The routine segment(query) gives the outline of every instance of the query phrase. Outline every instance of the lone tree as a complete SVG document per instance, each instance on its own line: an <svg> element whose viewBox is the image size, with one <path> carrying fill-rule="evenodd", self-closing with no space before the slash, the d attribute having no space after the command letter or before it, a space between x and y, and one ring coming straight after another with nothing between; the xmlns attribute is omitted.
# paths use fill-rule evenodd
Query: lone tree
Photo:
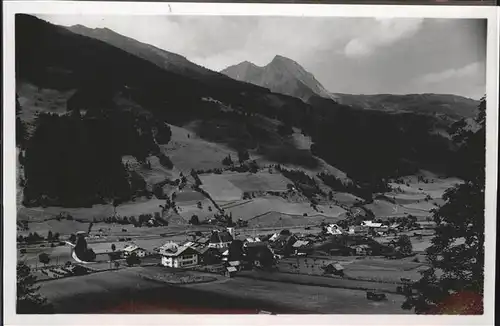
<svg viewBox="0 0 500 326"><path fill-rule="evenodd" d="M114 244L111 245L111 250L114 252L116 249L116 245Z"/></svg>
<svg viewBox="0 0 500 326"><path fill-rule="evenodd" d="M114 198L112 202L113 207L114 211L114 216L118 215L117 214L117 207L121 204L121 200L118 198Z"/></svg>
<svg viewBox="0 0 500 326"><path fill-rule="evenodd" d="M193 225L199 225L200 221L199 223L199 219L197 215L193 215L190 220L189 223Z"/></svg>
<svg viewBox="0 0 500 326"><path fill-rule="evenodd" d="M226 166L231 166L233 163L232 159L230 155L229 155L222 160L222 164Z"/></svg>
<svg viewBox="0 0 500 326"><path fill-rule="evenodd" d="M447 190L443 197L445 204L435 211L433 217L436 224L435 235L432 240L432 244L427 250L428 259L431 266L428 270L422 272L422 278L413 285L416 294L408 294L402 308L407 309L412 309L419 314L483 314L484 274L484 232L485 151L485 115L486 101L484 97L480 102L478 115L475 120L479 127L477 131L473 132L462 123L455 126L453 137L461 146L454 161L459 169L456 172L465 182ZM457 243L456 239L463 239L462 243Z"/></svg>
<svg viewBox="0 0 500 326"><path fill-rule="evenodd" d="M46 265L50 262L50 258L48 254L46 253L41 253L39 256L39 261L45 265Z"/></svg>
<svg viewBox="0 0 500 326"><path fill-rule="evenodd" d="M248 151L245 149L241 149L239 150L238 151L238 159L240 163L246 162L245 161L250 159L250 157Z"/></svg>
<svg viewBox="0 0 500 326"><path fill-rule="evenodd" d="M396 245L399 249L399 251L402 255L407 256L411 254L412 254L413 250L412 244L410 239L408 235L400 235L397 241L397 243Z"/></svg>
<svg viewBox="0 0 500 326"><path fill-rule="evenodd" d="M42 296L38 293L39 286L35 286L36 277L31 273L31 269L23 262L19 262L17 265L17 291L16 310L18 314L24 314L53 313L52 306L47 303L47 299Z"/></svg>

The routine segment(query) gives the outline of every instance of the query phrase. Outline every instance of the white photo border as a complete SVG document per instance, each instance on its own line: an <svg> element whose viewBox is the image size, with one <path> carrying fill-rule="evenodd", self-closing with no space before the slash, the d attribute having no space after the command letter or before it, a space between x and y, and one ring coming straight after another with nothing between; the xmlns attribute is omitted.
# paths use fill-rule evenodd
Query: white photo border
<svg viewBox="0 0 500 326"><path fill-rule="evenodd" d="M498 72L499 58L498 51L499 11L496 7L474 6L436 6L358 5L280 4L248 4L140 2L16 1L5 1L3 8L3 46L4 50L3 75L3 141L4 241L3 246L4 262L4 321L6 325L103 325L107 324L124 325L186 325L253 325L257 324L278 325L473 325L494 325L494 310L496 227L498 116ZM480 316L433 316L411 315L280 315L276 316L256 315L168 315L168 319L162 315L147 314L141 315L92 315L19 315L15 314L16 268L16 206L15 111L14 106L15 100L14 19L16 13L37 14L102 15L223 15L250 16L255 15L276 16L369 17L487 19L487 101L486 180L485 231L485 261L484 314Z"/></svg>

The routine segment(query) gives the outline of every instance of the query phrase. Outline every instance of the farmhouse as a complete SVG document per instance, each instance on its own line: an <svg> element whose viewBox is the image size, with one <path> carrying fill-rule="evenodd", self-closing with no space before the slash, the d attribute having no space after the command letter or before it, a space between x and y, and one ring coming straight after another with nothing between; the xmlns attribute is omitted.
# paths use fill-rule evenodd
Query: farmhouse
<svg viewBox="0 0 500 326"><path fill-rule="evenodd" d="M190 267L194 266L198 264L198 260L199 254L196 250L190 247L183 246L178 248L176 252L165 252L165 254L162 254L161 264L166 267L183 268Z"/></svg>
<svg viewBox="0 0 500 326"><path fill-rule="evenodd" d="M371 254L371 250L370 246L363 244L359 245L351 246L351 250L352 248L358 256L370 255Z"/></svg>
<svg viewBox="0 0 500 326"><path fill-rule="evenodd" d="M329 224L326 228L326 233L333 235L339 235L343 233L341 228L338 225L334 224Z"/></svg>
<svg viewBox="0 0 500 326"><path fill-rule="evenodd" d="M362 226L370 228L380 228L382 227L382 223L375 223L371 221L363 221L361 224Z"/></svg>
<svg viewBox="0 0 500 326"><path fill-rule="evenodd" d="M342 275L344 274L344 267L338 263L334 262L330 262L325 266L321 268L323 269L325 274L329 274Z"/></svg>
<svg viewBox="0 0 500 326"><path fill-rule="evenodd" d="M214 230L211 235L209 239L208 247L213 248L227 248L229 245L233 240L233 236L227 231L222 231Z"/></svg>
<svg viewBox="0 0 500 326"><path fill-rule="evenodd" d="M349 229L348 233L352 235L357 234L366 234L368 229L362 226L351 226Z"/></svg>
<svg viewBox="0 0 500 326"><path fill-rule="evenodd" d="M123 255L126 257L131 255L134 254L139 257L145 257L146 255L146 250L137 246L138 245L129 245L123 249Z"/></svg>

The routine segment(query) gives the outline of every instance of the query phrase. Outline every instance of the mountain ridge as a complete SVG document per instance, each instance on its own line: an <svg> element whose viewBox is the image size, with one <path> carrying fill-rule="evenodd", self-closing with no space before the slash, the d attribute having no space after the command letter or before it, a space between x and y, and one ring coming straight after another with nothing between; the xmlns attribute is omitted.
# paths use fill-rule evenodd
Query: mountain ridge
<svg viewBox="0 0 500 326"><path fill-rule="evenodd" d="M115 47L153 63L159 67L170 72L185 76L206 83L210 83L215 82L220 83L224 83L224 87L229 87L234 88L236 85L233 80L223 74L216 72L190 61L184 56L165 50L153 45L139 41L114 31L108 28L89 28L83 25L77 24L65 28L74 33L104 42ZM257 85L252 84L241 81L239 85L242 88L255 88Z"/></svg>
<svg viewBox="0 0 500 326"><path fill-rule="evenodd" d="M302 67L297 61L278 54L267 65L259 66L249 61L244 61L226 68L220 71L233 79L247 82L264 87L269 88L271 91L297 97L309 104L317 101L316 97L332 100L340 104L367 110L377 110L392 113L413 112L421 114L428 114L436 116L445 115L455 120L462 118L471 118L475 116L479 101L455 94L416 93L404 94L351 94L331 92L324 87L313 75Z"/></svg>

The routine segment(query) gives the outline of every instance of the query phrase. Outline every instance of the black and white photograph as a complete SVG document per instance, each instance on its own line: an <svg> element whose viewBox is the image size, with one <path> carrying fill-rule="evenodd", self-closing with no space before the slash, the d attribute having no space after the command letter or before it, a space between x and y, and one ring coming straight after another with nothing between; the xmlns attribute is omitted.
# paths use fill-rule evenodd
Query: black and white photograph
<svg viewBox="0 0 500 326"><path fill-rule="evenodd" d="M166 3L163 12L118 14L109 11L17 12L13 18L12 103L4 103L16 125L9 151L13 162L11 193L11 226L4 231L13 241L6 250L16 253L3 263L12 267L12 301L17 315L102 314L307 315L407 315L484 315L492 303L495 229L497 95L486 90L497 83L488 79L488 71L498 69L489 58L492 19L482 15L458 17L425 17L383 14L370 16L259 15L193 14L170 14Z"/></svg>

